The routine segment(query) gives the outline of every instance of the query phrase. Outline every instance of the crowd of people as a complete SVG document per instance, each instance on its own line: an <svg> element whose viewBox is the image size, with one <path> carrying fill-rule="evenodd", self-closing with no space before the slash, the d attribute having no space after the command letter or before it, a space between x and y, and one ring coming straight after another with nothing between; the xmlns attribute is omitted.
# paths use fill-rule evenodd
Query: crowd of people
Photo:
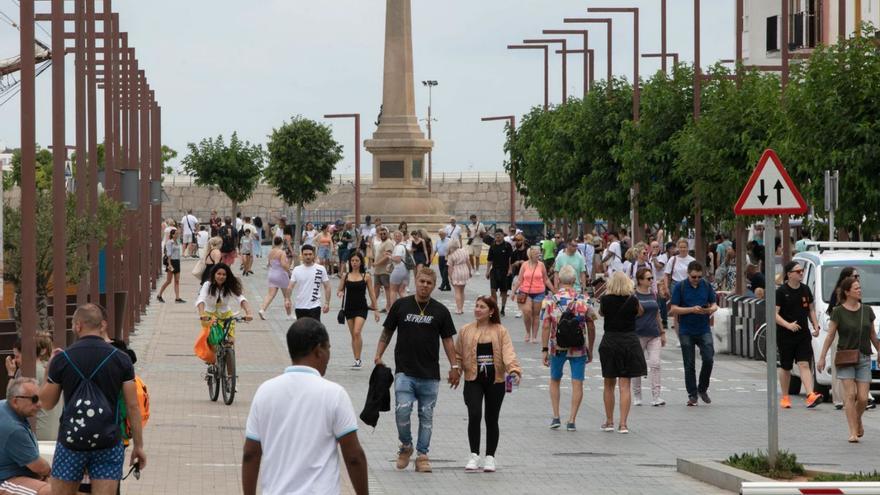
<svg viewBox="0 0 880 495"><path fill-rule="evenodd" d="M248 320L252 314L239 277L251 276L254 258L266 258L268 292L256 313L265 320L280 289L285 313L293 322L286 335L292 366L257 389L247 422L242 471L244 494L255 493L259 477L264 491L284 494L307 477L315 491L339 492L338 444L356 492L366 493L366 459L357 437L358 421L345 389L322 378L330 356L330 338L321 320L330 310L333 292L330 278L339 277L335 293L340 302L337 321L349 328L353 371L363 368L363 331L369 315L383 326L374 355L369 394L360 420L375 426L380 410L389 410L392 390L398 439L396 468L432 472L429 454L441 379L441 347L449 366L446 383L462 390L467 416L468 455L463 468L468 472L494 472L500 436L499 419L505 395L520 384L523 373L505 317L511 297L524 327L524 343L540 345L543 365L549 368L549 429L576 431L587 366L598 355L602 375L605 416L598 429L627 435L631 406L642 406L642 377L649 379L650 406L663 407L660 355L670 329L674 329L682 357L687 407L713 403L709 393L714 362L713 317L718 308L718 292L730 288L737 275L735 245L719 235L706 265L693 258L687 238L667 243L662 233L634 245L625 233L589 234L576 238L553 234L531 245L519 229L490 231L473 215L463 227L453 218L434 235L401 222L393 231L378 217L357 228L350 223L315 226L308 222L299 233L280 216L272 229L258 218L219 217L214 211L205 226L189 212L179 222L169 219L165 228L165 265L168 275L156 298L173 284L177 303L182 257L198 259L192 273L201 281L195 307L202 320L227 318L240 309ZM46 419L44 409L51 410L63 394L66 402L108 361L114 371L93 381L106 398L129 402L133 372L124 354L115 354L102 336L102 313L89 304L78 310L73 320L80 341L63 353L53 353L48 339L42 350L43 382L19 378L14 358L5 364L12 379L7 401L0 402L0 413L16 420L0 426L0 435L17 442L0 454L0 493L16 489L50 494L43 480L52 472L52 493L72 493L87 470L95 494L114 484L121 474L120 447L114 443L92 447L87 455L63 445L77 440L63 425L67 415ZM871 346L880 350L872 311L862 304L858 271L849 267L841 272L829 310L831 325L816 367L823 370L830 351L846 412L850 443L863 436L862 415L869 402ZM795 363L806 392L805 407L812 408L823 402L811 376L812 340L819 328L811 291L803 282L803 265L786 263L776 290L781 408L791 408L788 386ZM454 317L465 312L465 287L480 274L482 258L491 293L473 300L473 318L457 330ZM38 416L36 437L59 437L55 464L50 467L34 453L28 417ZM751 294L761 297L765 290L760 263L746 266ZM572 400L565 417L560 410L561 393L567 363ZM141 432L136 428L132 462L145 467ZM433 297L435 289L454 292L451 309ZM394 373L382 361L394 337ZM596 320L603 318L603 336L596 344ZM293 253L293 235L301 236L299 252ZM271 248L263 255L262 238L271 238ZM278 398L296 394L295 406ZM414 439L412 413L418 416L418 428Z"/></svg>

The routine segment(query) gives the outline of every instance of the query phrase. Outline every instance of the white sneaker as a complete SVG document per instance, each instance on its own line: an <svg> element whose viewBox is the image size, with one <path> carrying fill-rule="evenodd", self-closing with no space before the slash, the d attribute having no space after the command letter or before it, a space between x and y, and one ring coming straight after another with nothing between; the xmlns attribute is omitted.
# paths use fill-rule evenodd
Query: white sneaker
<svg viewBox="0 0 880 495"><path fill-rule="evenodd" d="M640 396L634 396L632 401L632 405L636 406L640 406L642 405L642 401Z"/></svg>
<svg viewBox="0 0 880 495"><path fill-rule="evenodd" d="M664 406L666 403L666 401L659 397L656 397L652 402L652 406L656 407L660 406Z"/></svg>
<svg viewBox="0 0 880 495"><path fill-rule="evenodd" d="M496 472L496 465L495 461L494 456L489 456L487 455L484 460L483 471L486 472Z"/></svg>
<svg viewBox="0 0 880 495"><path fill-rule="evenodd" d="M475 472L479 470L479 464L480 458L479 454L475 453L471 453L466 464L465 469L466 472Z"/></svg>
<svg viewBox="0 0 880 495"><path fill-rule="evenodd" d="M515 318L522 318L522 314L523 315L521 311L516 311L515 316Z"/></svg>
<svg viewBox="0 0 880 495"><path fill-rule="evenodd" d="M262 309L257 312L262 320L266 320L266 315L264 310Z"/></svg>
<svg viewBox="0 0 880 495"><path fill-rule="evenodd" d="M290 321L294 321L295 319L294 315L292 314L288 314L287 316L287 320Z"/></svg>
<svg viewBox="0 0 880 495"><path fill-rule="evenodd" d="M357 359L351 367L352 370L358 370L362 369L362 361L359 359Z"/></svg>

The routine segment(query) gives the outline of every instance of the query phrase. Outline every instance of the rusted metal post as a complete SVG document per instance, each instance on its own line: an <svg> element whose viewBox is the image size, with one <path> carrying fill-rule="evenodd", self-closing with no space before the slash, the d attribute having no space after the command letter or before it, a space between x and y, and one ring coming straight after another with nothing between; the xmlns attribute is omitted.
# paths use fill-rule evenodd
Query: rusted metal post
<svg viewBox="0 0 880 495"><path fill-rule="evenodd" d="M66 240L65 232L66 204L65 170L67 157L65 115L65 72L64 55L65 51L64 20L64 0L52 0L51 7L52 56L54 60L52 64L52 138L53 145L52 190L51 194L53 215L52 230L52 256L53 340L56 347L66 347ZM85 157L79 156L79 161Z"/></svg>
<svg viewBox="0 0 880 495"><path fill-rule="evenodd" d="M612 63L612 45L613 41L612 36L612 31L613 21L609 18L565 18L564 23L577 23L600 24L605 24L607 29L606 56L607 73L606 77L607 85L607 90L610 95L611 91L611 82L613 78Z"/></svg>
<svg viewBox="0 0 880 495"><path fill-rule="evenodd" d="M589 90L590 74L591 75L588 49L589 50L589 30L551 30L543 30L541 34L550 35L556 35L573 34L582 35L584 43L583 44L584 47L582 51L569 50L565 48L561 51L557 51L557 53L561 53L564 58L567 54L578 53L583 53L584 57L583 78L583 96L585 97Z"/></svg>
<svg viewBox="0 0 880 495"><path fill-rule="evenodd" d="M546 45L532 45L524 44L522 45L508 45L507 49L515 50L532 49L542 49L544 53L544 109L545 111L549 109L549 47Z"/></svg>
<svg viewBox="0 0 880 495"><path fill-rule="evenodd" d="M149 119L150 95L149 86L147 82L145 73L142 69L139 74L140 86L138 111L140 119L140 139L139 184L140 193L137 218L141 220L141 224L138 229L141 241L136 249L141 252L149 249L149 243L151 228L151 217L149 213L149 182L152 154L160 152L151 148L149 136L150 128ZM149 300L149 257L140 254L136 257L138 264L138 278L140 285L139 291L140 295L137 319L140 323L140 315L144 314ZM193 232L193 241L198 233Z"/></svg>
<svg viewBox="0 0 880 495"><path fill-rule="evenodd" d="M85 184L88 190L86 197L90 219L96 219L98 210L98 197L97 193L98 175L97 97L97 44L96 25L98 20L96 16L94 0L86 0L86 31L87 105L87 136L88 158L88 178ZM89 300L93 303L99 303L99 249L97 241L93 239L88 244L88 256L90 268L88 285L89 291ZM105 31L110 29L108 23L104 27Z"/></svg>
<svg viewBox="0 0 880 495"><path fill-rule="evenodd" d="M152 233L150 257L151 257L151 273L152 286L155 290L162 264L161 259L162 242L161 217L162 204L160 199L159 203L152 205ZM160 181L162 176L161 141L161 107L154 101L151 110L151 132L150 136L152 144L152 148L159 151L152 155L152 177L153 181Z"/></svg>
<svg viewBox="0 0 880 495"><path fill-rule="evenodd" d="M74 32L75 40L75 148L76 158L74 176L76 207L77 216L81 218L86 216L88 179L87 151L86 90L86 16L85 9L90 0L76 0L74 4L75 10ZM77 304L81 305L87 301L89 288L88 280L81 280L77 287ZM87 249L83 248L78 251L80 256L87 255Z"/></svg>
<svg viewBox="0 0 880 495"><path fill-rule="evenodd" d="M35 15L34 8L35 0L20 0L20 46L21 68L21 208L21 259L20 313L22 341L22 375L29 377L36 377L36 354L35 333L37 326L36 293L36 184L35 179L36 165L35 48Z"/></svg>
<svg viewBox="0 0 880 495"><path fill-rule="evenodd" d="M516 169L512 168L510 175L510 184L509 207L510 213L509 217L511 226L515 225L516 219L516 208L515 199L516 195L515 180ZM516 117L513 115L486 117L480 119L485 122L490 121L497 121L502 120L507 122L512 132L515 132L516 128ZM512 161L510 166L515 167L515 165Z"/></svg>
<svg viewBox="0 0 880 495"><path fill-rule="evenodd" d="M327 119L348 118L353 118L355 125L355 143L354 147L355 153L355 169L354 192L354 223L356 228L360 229L360 152L361 143L360 136L360 113L354 113L352 114L328 114L323 117ZM429 122L430 124L430 115Z"/></svg>
<svg viewBox="0 0 880 495"><path fill-rule="evenodd" d="M567 82L567 40L560 38L558 39L527 39L522 42L526 44L551 44L556 43L561 44L562 52L562 103L564 104L568 101Z"/></svg>
<svg viewBox="0 0 880 495"><path fill-rule="evenodd" d="M108 198L117 199L115 173L117 166L119 130L118 97L118 77L119 71L118 44L118 15L111 12L111 0L103 0L104 42L104 60L105 74L104 81L105 170L105 190ZM115 282L115 259L119 256L115 244L119 234L116 228L110 228L107 234L107 242L104 248L104 283L109 336L116 338L118 329L116 325L116 311L114 298L117 286Z"/></svg>

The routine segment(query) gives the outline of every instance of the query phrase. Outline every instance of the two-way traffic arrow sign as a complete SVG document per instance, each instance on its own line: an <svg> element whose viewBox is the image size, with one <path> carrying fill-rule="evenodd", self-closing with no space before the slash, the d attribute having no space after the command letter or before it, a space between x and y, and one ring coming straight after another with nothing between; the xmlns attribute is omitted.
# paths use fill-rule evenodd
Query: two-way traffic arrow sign
<svg viewBox="0 0 880 495"><path fill-rule="evenodd" d="M768 148L763 154L757 166L746 185L735 206L734 210L736 215L754 215L803 214L807 211L807 206L776 153Z"/></svg>

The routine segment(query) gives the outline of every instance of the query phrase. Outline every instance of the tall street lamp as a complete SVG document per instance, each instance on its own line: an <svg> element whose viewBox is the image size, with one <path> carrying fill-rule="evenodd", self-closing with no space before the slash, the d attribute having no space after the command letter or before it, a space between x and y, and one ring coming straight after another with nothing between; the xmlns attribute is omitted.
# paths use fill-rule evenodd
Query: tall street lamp
<svg viewBox="0 0 880 495"><path fill-rule="evenodd" d="M523 43L528 44L540 45L545 44L561 44L563 54L562 55L562 103L565 104L568 98L567 87L567 40L562 38L556 39L529 39L523 40Z"/></svg>
<svg viewBox="0 0 880 495"><path fill-rule="evenodd" d="M589 90L589 84L592 72L590 68L589 49L589 30L568 30L552 29L550 30L543 30L542 33L546 35L582 35L583 37L584 72L583 91L584 98ZM562 49L563 61L567 55L574 52L571 50Z"/></svg>
<svg viewBox="0 0 880 495"><path fill-rule="evenodd" d="M531 50L538 49L544 51L544 109L546 112L549 108L549 47L546 45L536 45L524 44L522 45L508 45L506 49L513 50Z"/></svg>
<svg viewBox="0 0 880 495"><path fill-rule="evenodd" d="M510 204L510 224L511 226L515 225L516 216L515 195L515 165L511 160L510 185L510 194L509 198ZM507 121L509 126L510 126L511 132L515 132L516 128L516 117L513 115L509 115L505 116L482 117L482 122L494 121Z"/></svg>
<svg viewBox="0 0 880 495"><path fill-rule="evenodd" d="M607 73L606 80L608 84L607 90L610 94L611 88L611 82L613 77L612 70L612 33L613 21L609 18L565 18L563 22L568 23L604 24L605 24L607 29L607 40L606 47L607 53L606 57L607 69Z"/></svg>
<svg viewBox="0 0 880 495"><path fill-rule="evenodd" d="M355 227L359 229L360 223L360 148L361 144L360 135L360 113L354 113L352 114L328 114L323 117L327 119L348 118L353 118L355 125L355 167L354 198L355 202L354 209L354 217ZM430 135L430 125L429 127L429 137Z"/></svg>
<svg viewBox="0 0 880 495"><path fill-rule="evenodd" d="M594 84L594 49L568 49L564 51L560 50L556 50L556 54L571 54L569 55L583 54L585 58L585 82L585 96L592 88Z"/></svg>
<svg viewBox="0 0 880 495"><path fill-rule="evenodd" d="M427 121L428 139L432 140L432 89L438 85L437 80L427 80L422 82L423 86L427 87L429 92L429 96L428 117ZM432 154L433 146L428 152L428 191L432 192Z"/></svg>
<svg viewBox="0 0 880 495"><path fill-rule="evenodd" d="M663 53L645 53L641 54L641 57L646 58L661 58L663 61L662 65L665 66L661 69L665 72L663 73L667 72L665 60L668 58L672 58L673 62L673 69L679 64L679 53L675 52L666 52L665 57Z"/></svg>
<svg viewBox="0 0 880 495"><path fill-rule="evenodd" d="M633 118L634 122L638 122L640 118L640 87L639 64L640 59L639 40L639 8L598 8L594 7L586 9L591 13L629 13L633 14L633 34L634 40L633 47ZM639 185L637 182L633 184L631 194L631 207L632 233L634 242L640 242L643 237L643 230L640 226L639 217ZM665 69L665 57L662 57L664 64Z"/></svg>

